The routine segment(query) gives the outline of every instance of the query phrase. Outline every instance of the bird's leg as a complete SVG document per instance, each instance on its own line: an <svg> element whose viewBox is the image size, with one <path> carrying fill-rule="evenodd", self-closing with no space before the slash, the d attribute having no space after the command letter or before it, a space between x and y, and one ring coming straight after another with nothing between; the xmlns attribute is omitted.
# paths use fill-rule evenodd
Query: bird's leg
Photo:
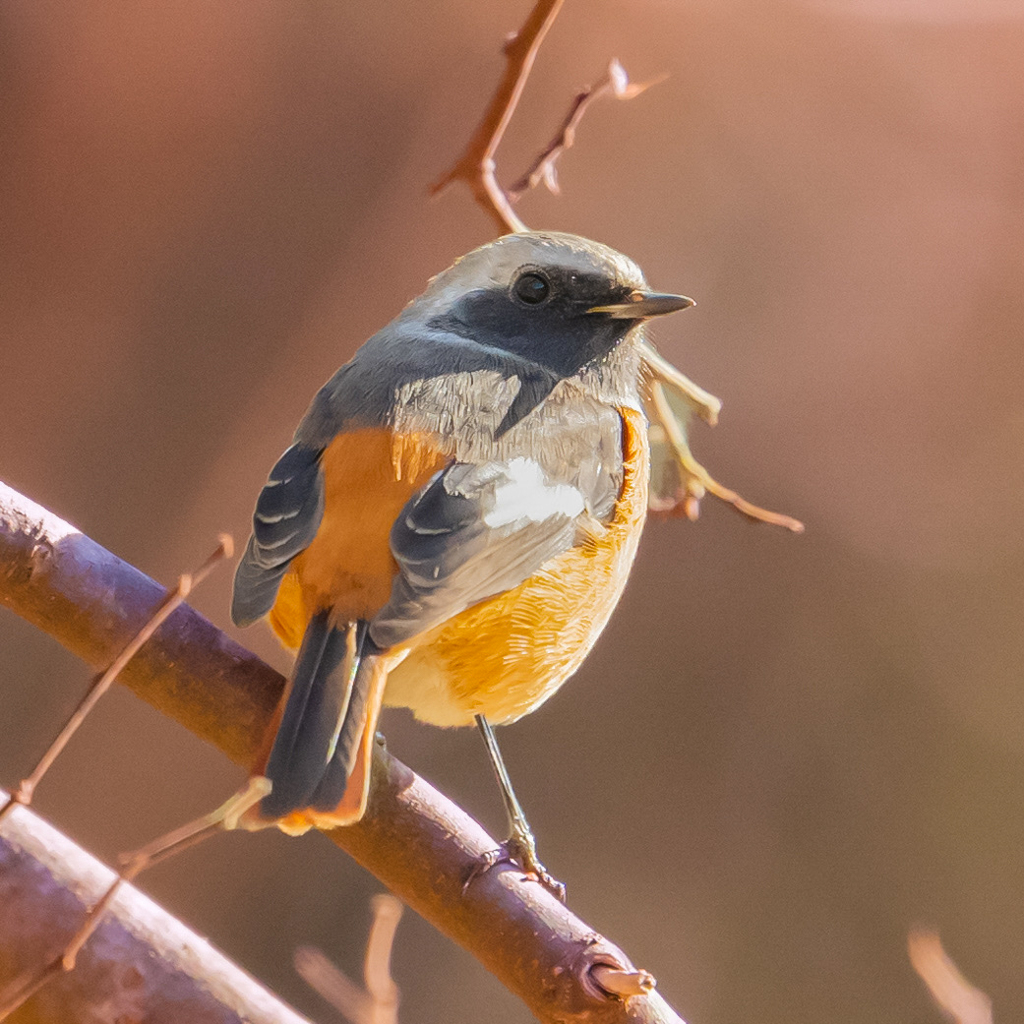
<svg viewBox="0 0 1024 1024"><path fill-rule="evenodd" d="M476 715L475 720L482 736L499 785L508 820L510 833L500 852L522 867L525 872L535 876L541 884L561 901L565 901L565 885L552 877L538 858L535 838L516 795L491 726L483 715ZM490 855L486 858L484 869L497 862L501 856Z"/></svg>

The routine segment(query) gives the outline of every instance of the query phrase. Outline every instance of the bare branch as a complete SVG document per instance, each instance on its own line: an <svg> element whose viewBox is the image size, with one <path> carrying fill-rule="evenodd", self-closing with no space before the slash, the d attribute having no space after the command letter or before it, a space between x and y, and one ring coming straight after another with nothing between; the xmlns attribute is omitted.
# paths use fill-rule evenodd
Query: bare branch
<svg viewBox="0 0 1024 1024"><path fill-rule="evenodd" d="M195 573L182 575L177 584L151 614L146 622L102 674L97 679L44 754L32 772L9 797L7 803L0 808L0 821L16 804L29 805L41 780L101 698L108 690L119 674L157 629L222 560L233 556L233 542L229 534L221 534L217 548Z"/></svg>
<svg viewBox="0 0 1024 1024"><path fill-rule="evenodd" d="M352 1024L368 1024L371 1010L369 995L316 946L302 946L295 951L293 963L296 970L306 983L328 1003L337 1010Z"/></svg>
<svg viewBox="0 0 1024 1024"><path fill-rule="evenodd" d="M701 499L709 492L751 520L778 526L802 534L805 525L792 517L765 509L751 503L717 481L692 455L687 434L689 421L695 415L714 425L721 402L691 382L646 344L643 355L649 372L642 394L644 408L650 421L649 431L652 463L650 505L652 512L668 515L682 514L692 520L698 519Z"/></svg>
<svg viewBox="0 0 1024 1024"><path fill-rule="evenodd" d="M908 935L908 951L912 965L925 984L937 1006L956 1024L993 1024L992 1001L987 994L973 986L961 973L944 949L937 933L930 929L916 928Z"/></svg>
<svg viewBox="0 0 1024 1024"><path fill-rule="evenodd" d="M399 990L390 973L390 958L397 927L402 915L403 909L401 902L389 894L379 894L372 899L372 908L374 916L368 940L364 965L364 983L371 1001L372 1013L369 1024L398 1024Z"/></svg>
<svg viewBox="0 0 1024 1024"><path fill-rule="evenodd" d="M640 352L648 379L642 398L645 412L651 424L652 459L650 507L653 513L698 519L701 499L709 492L750 519L781 526L794 532L803 532L803 524L794 518L762 509L716 481L691 453L687 436L688 421L695 413L714 426L721 403L689 380L645 341ZM431 187L434 195L456 179L467 183L477 203L493 218L500 232L528 230L512 209L509 197L496 181L494 154L510 120L540 44L562 3L539 0L519 33L506 45L506 72L466 149L454 166ZM665 75L643 84L630 84L622 66L613 58L603 79L577 95L559 131L524 176L509 191L513 198L544 180L553 192L558 192L556 164L561 154L572 145L578 125L592 101L607 93L629 100L664 79Z"/></svg>
<svg viewBox="0 0 1024 1024"><path fill-rule="evenodd" d="M318 948L309 946L302 947L295 952L294 967L307 983L353 1024L398 1024L399 990L390 973L390 957L396 929L403 910L401 902L389 894L378 894L371 902L374 917L368 938L364 966L364 991Z"/></svg>
<svg viewBox="0 0 1024 1024"><path fill-rule="evenodd" d="M561 7L564 0L538 0L521 29L507 40L504 49L506 64L503 76L474 134L456 163L431 186L431 194L436 195L454 181L461 180L468 185L477 201L492 217L500 233L526 231L526 227L513 210L506 195L496 180L494 155L514 112L540 45Z"/></svg>
<svg viewBox="0 0 1024 1024"><path fill-rule="evenodd" d="M594 101L608 95L624 100L632 99L667 77L663 75L646 83L630 83L626 72L618 60L613 57L604 76L598 81L584 88L574 99L562 124L548 145L538 156L525 174L507 190L509 199L514 203L525 192L536 187L543 182L553 194L560 194L557 173L557 162L561 155L574 144L576 131L586 112Z"/></svg>
<svg viewBox="0 0 1024 1024"><path fill-rule="evenodd" d="M498 845L473 819L383 750L377 750L369 811L361 823L329 832L329 836L419 914L471 952L544 1022L615 1024L622 1022L679 1022L679 1018L656 992L621 1000L607 995L591 981L589 971L599 962L627 972L636 970L622 951L598 935L539 885L508 864L499 865L474 880L463 893L463 882L481 857ZM46 631L74 653L94 664L108 663L165 596L161 587L56 517L0 483L0 602ZM285 680L185 605L177 609L118 677L142 697L245 766L253 761Z"/></svg>
<svg viewBox="0 0 1024 1024"><path fill-rule="evenodd" d="M194 574L185 574L154 610L146 622L97 679L43 755L33 771L0 808L0 821L17 806L29 807L38 784L119 674L175 609L181 605L194 587L203 581L218 563L233 554L233 542L229 535L221 534L217 548ZM45 966L27 969L0 992L0 1022L5 1020L54 978L74 970L78 954L94 933L124 881L136 876L151 860L134 862L130 873L123 871L94 905L62 951Z"/></svg>

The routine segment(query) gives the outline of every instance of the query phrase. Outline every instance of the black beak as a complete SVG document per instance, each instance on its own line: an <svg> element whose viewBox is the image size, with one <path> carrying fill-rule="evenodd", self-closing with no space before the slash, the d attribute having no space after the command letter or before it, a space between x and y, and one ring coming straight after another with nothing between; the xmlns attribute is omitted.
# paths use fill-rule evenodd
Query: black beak
<svg viewBox="0 0 1024 1024"><path fill-rule="evenodd" d="M603 313L613 318L638 320L667 314L696 305L695 300L685 296L634 290L624 303L593 307L587 313Z"/></svg>

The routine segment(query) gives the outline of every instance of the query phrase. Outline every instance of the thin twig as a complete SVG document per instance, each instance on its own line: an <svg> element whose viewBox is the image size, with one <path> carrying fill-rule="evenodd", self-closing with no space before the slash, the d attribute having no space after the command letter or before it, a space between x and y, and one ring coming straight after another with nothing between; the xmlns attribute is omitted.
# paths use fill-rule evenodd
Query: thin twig
<svg viewBox="0 0 1024 1024"><path fill-rule="evenodd" d="M908 935L908 952L913 967L927 987L930 994L937 1005L955 1024L993 1024L992 1002L988 995L974 986L965 978L945 951L937 933L930 929L916 928Z"/></svg>
<svg viewBox="0 0 1024 1024"><path fill-rule="evenodd" d="M482 207L492 216L500 233L526 231L526 227L516 214L496 179L494 155L514 112L540 45L561 7L564 0L538 0L521 29L506 41L503 52L506 59L505 71L477 128L464 151L452 168L439 177L429 189L435 195L459 179L467 184Z"/></svg>
<svg viewBox="0 0 1024 1024"><path fill-rule="evenodd" d="M456 163L430 186L431 195L437 195L453 182L460 180L467 184L479 205L492 217L500 233L527 231L527 227L511 206L523 193L543 181L554 194L559 192L556 165L562 153L573 145L576 130L592 101L609 94L621 99L632 99L667 76L662 76L645 83L631 84L624 69L617 59L612 60L605 75L575 97L559 130L524 175L506 192L497 181L495 154L514 113L539 48L547 32L562 6L563 0L538 0L521 29L507 40L503 50L506 61L505 71L470 141Z"/></svg>
<svg viewBox="0 0 1024 1024"><path fill-rule="evenodd" d="M388 894L378 894L371 902L374 917L368 940L364 965L364 981L372 1006L370 1024L398 1024L398 1011L400 992L390 973L390 958L396 932L403 910L402 902Z"/></svg>
<svg viewBox="0 0 1024 1024"><path fill-rule="evenodd" d="M293 964L297 972L308 985L352 1024L366 1024L369 1014L369 996L317 947L303 946L297 949L293 957Z"/></svg>
<svg viewBox="0 0 1024 1024"><path fill-rule="evenodd" d="M765 509L751 503L713 479L705 468L692 456L681 420L672 409L665 394L663 381L655 380L649 384L647 407L651 418L664 432L666 440L674 451L686 494L681 500L681 507L688 518L695 520L699 514L699 502L706 491L728 504L749 519L782 527L796 533L804 532L804 524L789 516Z"/></svg>
<svg viewBox="0 0 1024 1024"><path fill-rule="evenodd" d="M221 533L217 548L194 574L183 574L176 585L156 607L146 622L118 655L107 670L99 676L31 773L10 796L0 811L0 820L17 805L28 806L39 783L83 722L125 667L174 611L182 604L193 588L203 581L219 563L233 554L233 542L229 535ZM147 848L139 855L133 855L119 875L88 913L85 920L56 958L38 972L26 972L14 980L0 996L0 1021L4 1020L56 976L74 969L78 954L99 925L102 918L123 882L133 879L155 860ZM186 838L191 846L196 840L195 829L187 836L176 837L173 844L163 843L157 855L165 855L170 846L180 846Z"/></svg>
<svg viewBox="0 0 1024 1024"><path fill-rule="evenodd" d="M27 808L17 807L0 828L0 863L3 867L3 896L0 900L0 964L4 965L0 988L0 1003L29 996L23 986L38 988L52 980L52 988L14 1016L38 1024L145 1019L149 1021L213 1022L220 1024L309 1024L215 949L131 885L123 885L79 957L74 973L66 973L60 956L54 956L50 949L96 905L114 877L111 871ZM49 971L11 979L8 972L30 960L48 964ZM166 632L162 630L154 644L166 643ZM175 616L168 628L177 631L180 620Z"/></svg>
<svg viewBox="0 0 1024 1024"><path fill-rule="evenodd" d="M466 148L453 167L436 181L430 191L435 195L455 180L466 182L478 204L494 219L500 233L526 231L528 226L513 212L511 201L543 180L552 192L558 192L556 161L573 143L576 129L592 101L609 93L623 99L632 98L664 79L665 75L642 84L630 84L622 66L613 58L603 79L578 94L559 130L525 175L505 194L496 179L494 155L512 116L541 41L561 6L561 0L538 0L522 29L505 46L507 63L504 75ZM805 527L798 520L763 509L717 482L692 456L686 438L686 425L665 397L668 391L713 426L721 403L689 380L645 342L641 346L642 361L652 379L644 395L644 408L655 432L660 429L667 446L664 465L673 482L672 494L659 494L652 488L651 511L664 514L681 514L694 521L699 516L700 500L709 492L747 517L801 533ZM675 477L683 487L681 493L674 493Z"/></svg>
<svg viewBox="0 0 1024 1024"><path fill-rule="evenodd" d="M516 202L524 192L536 187L543 182L552 194L560 194L557 172L557 162L564 152L574 144L576 131L588 109L593 102L609 94L618 99L626 100L634 98L652 86L665 80L666 74L645 83L630 83L626 72L619 61L613 57L604 76L599 80L580 91L574 99L562 124L546 148L540 153L527 171L506 191L511 202Z"/></svg>
<svg viewBox="0 0 1024 1024"><path fill-rule="evenodd" d="M125 667L169 616L184 602L194 587L200 584L222 560L231 558L233 554L233 540L227 533L219 535L218 547L193 574L183 574L174 588L169 591L144 624L103 673L98 677L28 777L21 781L0 811L0 821L15 804L29 806L39 783L99 701Z"/></svg>
<svg viewBox="0 0 1024 1024"><path fill-rule="evenodd" d="M59 976L65 972L64 959L62 954L55 958L40 972L24 972L18 976L0 992L0 1020L4 1020L12 1013L19 1008L54 978Z"/></svg>
<svg viewBox="0 0 1024 1024"><path fill-rule="evenodd" d="M233 823L243 812L270 792L269 781L260 775L249 779L238 792L221 807L161 836L135 851L123 854L117 858L120 866L118 876L112 883L89 912L83 924L69 941L60 958L65 971L73 970L78 953L98 927L113 899L123 884L134 881L143 871L194 846L225 828L227 821ZM0 1022L5 1018L0 1011Z"/></svg>
<svg viewBox="0 0 1024 1024"><path fill-rule="evenodd" d="M370 901L373 914L364 961L364 990L352 980L318 948L307 945L296 950L293 961L296 970L307 983L353 1024L398 1024L399 990L390 973L390 958L395 934L403 909L402 902L388 894L379 894Z"/></svg>

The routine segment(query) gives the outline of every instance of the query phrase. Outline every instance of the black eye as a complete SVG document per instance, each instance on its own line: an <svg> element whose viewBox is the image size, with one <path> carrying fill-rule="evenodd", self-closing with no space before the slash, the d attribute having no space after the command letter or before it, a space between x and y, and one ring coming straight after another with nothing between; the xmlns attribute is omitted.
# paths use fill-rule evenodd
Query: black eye
<svg viewBox="0 0 1024 1024"><path fill-rule="evenodd" d="M536 273L524 273L515 283L513 289L516 296L525 303L532 305L538 305L548 298L550 291L549 283L540 275Z"/></svg>

